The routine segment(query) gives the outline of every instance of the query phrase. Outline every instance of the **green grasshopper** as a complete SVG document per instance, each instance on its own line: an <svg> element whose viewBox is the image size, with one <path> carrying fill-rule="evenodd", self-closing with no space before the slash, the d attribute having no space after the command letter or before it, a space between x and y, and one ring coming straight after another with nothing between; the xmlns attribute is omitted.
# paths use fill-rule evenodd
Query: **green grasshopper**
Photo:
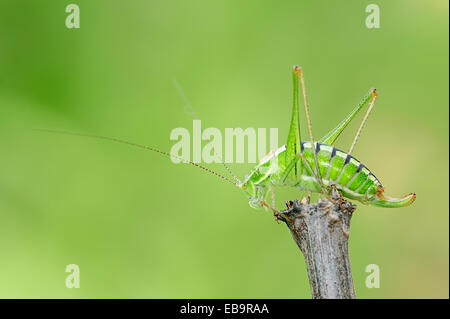
<svg viewBox="0 0 450 319"><path fill-rule="evenodd" d="M337 189L343 197L359 201L364 204L381 207L392 208L408 206L414 202L416 195L412 193L401 198L394 198L384 195L384 188L381 183L369 169L355 158L351 154L378 96L376 89L371 89L369 93L351 113L338 125L317 142L313 140L312 128L307 100L303 72L299 66L293 66L293 75L294 92L293 101L293 109L287 143L277 150L268 154L237 186L244 190L252 207L265 206L277 212L275 208L268 205L265 199L269 191L273 193L273 188L279 186L288 186L295 187L301 190L329 195L333 187ZM369 106L355 137L348 153L344 152L332 146L339 136L356 115L368 102ZM310 141L302 142L300 133L299 114L299 81L300 81Z"/></svg>
<svg viewBox="0 0 450 319"><path fill-rule="evenodd" d="M401 198L394 198L384 195L384 188L381 183L369 169L355 158L351 154L378 96L377 91L373 88L344 120L317 142L313 138L309 109L307 101L303 71L299 66L293 66L293 109L287 143L278 149L270 152L259 163L242 181L237 178L226 165L222 162L226 169L233 176L234 181L214 171L195 163L152 147L113 138L94 135L51 130L40 130L51 132L105 139L146 149L170 157L175 158L204 170L221 178L243 190L249 201L249 205L254 208L265 207L271 209L275 214L279 214L275 207L274 188L282 186L289 186L304 191L322 194L329 197L334 189L338 191L341 196L369 205L391 208L408 206L414 202L416 195L412 193ZM348 153L340 150L333 146L339 136L356 115L369 102L369 106L356 134ZM299 82L300 82L310 141L302 141L300 133L299 102ZM270 192L272 196L272 206L266 200Z"/></svg>

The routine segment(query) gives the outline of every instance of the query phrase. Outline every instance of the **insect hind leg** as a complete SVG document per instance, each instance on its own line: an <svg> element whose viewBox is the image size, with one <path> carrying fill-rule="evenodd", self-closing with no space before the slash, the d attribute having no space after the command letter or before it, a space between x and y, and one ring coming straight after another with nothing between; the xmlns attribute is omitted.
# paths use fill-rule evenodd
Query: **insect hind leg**
<svg viewBox="0 0 450 319"><path fill-rule="evenodd" d="M371 112L378 97L378 94L376 90L374 88L372 91L372 98L369 106L366 112L358 130L355 136L351 146L349 150L348 154L351 154L356 144L367 120L369 115Z"/></svg>
<svg viewBox="0 0 450 319"><path fill-rule="evenodd" d="M305 112L306 117L309 136L312 144L314 156L314 164L317 174L316 179L320 186L323 192L324 187L319 168L317 153L315 150L319 144L314 141L312 130L312 126L310 116L308 101L307 102L306 88L303 71L301 67L297 66L294 66L294 71L299 78L302 90L303 101Z"/></svg>

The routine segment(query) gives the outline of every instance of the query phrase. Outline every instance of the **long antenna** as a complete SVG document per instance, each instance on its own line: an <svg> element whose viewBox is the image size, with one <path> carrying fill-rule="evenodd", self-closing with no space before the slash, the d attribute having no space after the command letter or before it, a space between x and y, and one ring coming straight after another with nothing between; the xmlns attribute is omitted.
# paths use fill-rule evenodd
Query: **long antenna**
<svg viewBox="0 0 450 319"><path fill-rule="evenodd" d="M68 135L86 137L107 140L124 144L129 145L148 150L173 158L179 159L185 163L190 164L216 176L221 178L226 181L236 186L239 186L235 182L212 170L198 164L182 158L178 156L160 150L156 148L123 140L115 138L97 135L81 133L78 133L60 130L46 129L32 129L35 131Z"/></svg>
<svg viewBox="0 0 450 319"><path fill-rule="evenodd" d="M185 108L186 108L191 116L194 120L199 120L191 105L185 95L181 87L178 82L174 79L173 78L173 82L178 92L184 103ZM241 182L232 171L224 162L220 156L218 155L213 146L212 151L213 151L215 156L220 160L220 162L237 183L241 183Z"/></svg>

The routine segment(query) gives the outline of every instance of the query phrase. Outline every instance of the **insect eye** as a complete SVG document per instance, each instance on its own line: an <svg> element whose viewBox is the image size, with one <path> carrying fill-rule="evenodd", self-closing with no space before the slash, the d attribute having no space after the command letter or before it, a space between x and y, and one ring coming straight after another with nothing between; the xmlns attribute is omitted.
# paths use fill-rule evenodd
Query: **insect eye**
<svg viewBox="0 0 450 319"><path fill-rule="evenodd" d="M245 182L242 187L244 190L247 189L247 185Z"/></svg>

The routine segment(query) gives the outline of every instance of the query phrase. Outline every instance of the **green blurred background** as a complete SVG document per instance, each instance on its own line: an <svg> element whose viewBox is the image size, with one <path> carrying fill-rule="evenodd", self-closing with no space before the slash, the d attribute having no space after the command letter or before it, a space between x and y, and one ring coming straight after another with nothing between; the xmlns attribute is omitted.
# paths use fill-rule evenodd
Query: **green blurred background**
<svg viewBox="0 0 450 319"><path fill-rule="evenodd" d="M353 154L376 173L392 197L416 191L418 200L410 207L394 210L359 205L352 222L349 246L356 293L359 298L414 298L449 297L448 132L448 1L442 1L191 1L75 1L81 9L81 29L65 28L67 1L34 1L0 0L0 244L0 298L311 298L304 260L285 226L276 224L269 213L251 209L241 191L192 167L176 165L160 155L109 142L35 132L31 128L51 128L113 136L169 150L173 143L168 137L174 127L192 128L192 121L173 82L176 78L205 127L279 128L279 144L283 144L287 135L292 96L291 67L294 63L304 67L315 136L320 137L337 124L373 86L381 95ZM74 263L81 267L81 289L65 288L65 266ZM379 264L381 271L381 288L372 290L365 287L367 264ZM372 2L380 5L381 29L367 29L365 7ZM348 149L359 122L355 121L336 145ZM232 169L241 177L250 170L253 164L232 164ZM302 196L296 191L277 194L280 209L284 200ZM218 164L208 166L223 172Z"/></svg>

